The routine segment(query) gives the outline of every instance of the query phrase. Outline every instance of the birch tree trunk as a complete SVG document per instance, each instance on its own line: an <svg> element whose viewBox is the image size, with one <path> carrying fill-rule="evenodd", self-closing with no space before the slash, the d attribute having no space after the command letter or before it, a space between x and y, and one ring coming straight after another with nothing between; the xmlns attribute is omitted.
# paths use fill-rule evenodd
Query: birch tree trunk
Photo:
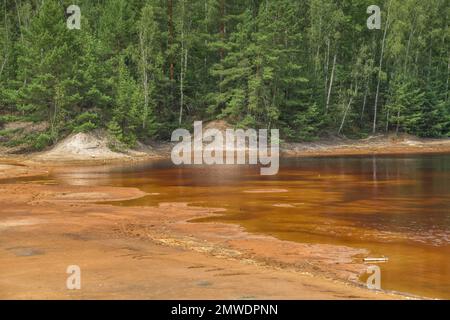
<svg viewBox="0 0 450 320"><path fill-rule="evenodd" d="M329 66L330 48L330 41L328 37L327 42L327 51L325 67L325 84L324 88L325 92L325 97L327 97L327 93L328 89L327 90L328 84L328 74Z"/></svg>
<svg viewBox="0 0 450 320"><path fill-rule="evenodd" d="M146 126L147 115L148 117L149 95L148 77L147 68L147 63L148 65L147 57L147 53L145 43L145 30L141 30L139 34L141 54L142 72L143 89L144 99L144 111L142 127L144 130Z"/></svg>
<svg viewBox="0 0 450 320"><path fill-rule="evenodd" d="M447 78L446 85L446 99L448 103L449 97L449 86L450 70L450 55L448 58Z"/></svg>
<svg viewBox="0 0 450 320"><path fill-rule="evenodd" d="M391 0L389 3L386 21L385 29L383 35L382 46L379 64L378 77L376 93L375 98L374 111L373 128L373 132L375 135L376 131L377 116L378 108L378 104L380 87L381 79L382 67L384 54L386 38L390 23L389 19Z"/></svg>
<svg viewBox="0 0 450 320"><path fill-rule="evenodd" d="M5 66L7 62L8 56L6 55L3 60L2 63L2 64L0 68L0 80Z"/></svg>
<svg viewBox="0 0 450 320"><path fill-rule="evenodd" d="M416 17L414 17L410 33L408 39L407 47L405 55L404 69L403 71L406 76L407 69L409 53L412 40L412 38L415 32L415 28L414 28L416 20ZM400 118L401 112L400 107L397 113L396 136L397 135L398 135L400 124ZM388 120L387 118L387 124L388 122L389 118Z"/></svg>
<svg viewBox="0 0 450 320"><path fill-rule="evenodd" d="M4 25L5 31L5 40L6 38L5 45L5 52L0 70L0 80L2 75L2 74L7 62L9 53L9 43L8 26L7 22L6 5L6 0L4 1L5 9L5 18L4 16L5 22L4 20L5 26Z"/></svg>
<svg viewBox="0 0 450 320"><path fill-rule="evenodd" d="M354 93L352 93L347 106L344 113L341 123L338 133L339 136L344 126L347 115L352 103L354 98L356 95L358 91L358 83L356 83L355 89Z"/></svg>
<svg viewBox="0 0 450 320"><path fill-rule="evenodd" d="M389 127L390 111L388 108L386 118L386 126L385 131L387 134Z"/></svg>
<svg viewBox="0 0 450 320"><path fill-rule="evenodd" d="M225 7L225 0L220 0L220 23L219 28L220 38L223 43L221 45L219 49L219 53L220 61L221 63L224 57L224 51L223 44L225 41L226 28L225 25L225 16L226 12ZM221 73L220 77L219 88L219 92L222 92L222 85L223 77Z"/></svg>
<svg viewBox="0 0 450 320"><path fill-rule="evenodd" d="M363 104L361 114L360 121L362 125L362 123L364 114L366 105L367 103L367 98L369 87L369 81L367 81L365 93L364 92Z"/></svg>
<svg viewBox="0 0 450 320"><path fill-rule="evenodd" d="M187 69L187 53L188 51L186 47L185 40L185 0L182 0L182 11L181 16L182 14L181 29L181 50L180 77L180 100L179 121L179 125L181 125L182 121L184 102L184 81Z"/></svg>
<svg viewBox="0 0 450 320"><path fill-rule="evenodd" d="M173 0L168 0L168 18L169 38L169 58L170 62L169 71L170 80L174 80L174 70L173 53L171 52L173 43L174 41L174 37L173 16Z"/></svg>
<svg viewBox="0 0 450 320"><path fill-rule="evenodd" d="M334 78L336 64L337 54L336 52L334 55L333 62L333 64L331 76L329 86L327 98L326 105L326 113L328 113L330 101L331 94Z"/></svg>

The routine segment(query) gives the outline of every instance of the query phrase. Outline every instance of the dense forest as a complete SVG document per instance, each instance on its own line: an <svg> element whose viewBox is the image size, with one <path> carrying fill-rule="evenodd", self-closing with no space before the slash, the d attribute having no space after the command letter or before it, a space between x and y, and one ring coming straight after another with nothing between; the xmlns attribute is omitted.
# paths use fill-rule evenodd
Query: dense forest
<svg viewBox="0 0 450 320"><path fill-rule="evenodd" d="M357 138L384 132L404 132L424 137L448 137L450 133L450 112L449 89L450 55L449 0L367 0L0 0L0 123L22 120L48 123L47 129L32 138L38 150L71 133L103 128L124 144L133 145L137 140L168 139L175 128L182 127L190 128L194 120L224 119L236 127L279 128L283 140L310 140L321 136L340 135ZM66 23L68 16L66 9L71 3L81 7L81 30L69 29ZM376 3L381 9L381 29L369 30L367 7Z"/></svg>

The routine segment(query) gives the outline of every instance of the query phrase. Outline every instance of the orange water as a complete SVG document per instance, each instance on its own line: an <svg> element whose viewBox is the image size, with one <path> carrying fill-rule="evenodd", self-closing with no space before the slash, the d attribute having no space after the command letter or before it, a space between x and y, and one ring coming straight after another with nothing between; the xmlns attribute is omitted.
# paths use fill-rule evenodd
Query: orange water
<svg viewBox="0 0 450 320"><path fill-rule="evenodd" d="M80 185L99 185L132 186L154 194L137 200L124 202L120 205L156 205L160 202L188 202L194 205L227 208L223 216L205 219L239 224L251 232L271 235L281 239L302 242L346 245L370 250L370 256L389 256L389 262L380 264L383 289L405 292L429 297L450 299L450 155L411 156L309 158L283 159L279 174L275 176L260 176L258 168L246 166L202 166L174 167L168 162L154 162L123 167L117 166L90 168L79 168L70 173L56 174L52 177L56 182Z"/></svg>

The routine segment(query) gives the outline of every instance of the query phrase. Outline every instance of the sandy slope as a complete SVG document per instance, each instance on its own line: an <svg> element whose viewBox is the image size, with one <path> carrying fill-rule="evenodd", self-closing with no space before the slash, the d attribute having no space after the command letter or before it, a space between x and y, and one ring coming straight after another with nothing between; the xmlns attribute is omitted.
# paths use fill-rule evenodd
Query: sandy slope
<svg viewBox="0 0 450 320"><path fill-rule="evenodd" d="M98 159L100 160L123 159L133 157L141 157L147 155L144 153L135 151L128 154L116 152L112 151L109 147L106 135L97 133L80 133L71 135L63 140L50 150L34 156L36 160L47 161L66 161L89 160L94 160Z"/></svg>

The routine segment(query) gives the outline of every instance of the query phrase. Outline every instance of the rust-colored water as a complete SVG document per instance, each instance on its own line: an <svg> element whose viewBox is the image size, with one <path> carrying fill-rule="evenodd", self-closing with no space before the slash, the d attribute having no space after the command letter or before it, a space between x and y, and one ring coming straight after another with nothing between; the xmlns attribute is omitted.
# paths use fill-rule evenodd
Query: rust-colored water
<svg viewBox="0 0 450 320"><path fill-rule="evenodd" d="M279 174L275 176L260 176L258 168L245 166L175 167L166 162L141 164L123 167L85 168L69 174L56 174L52 178L59 182L81 185L100 185L133 186L153 194L143 198L122 203L122 205L156 205L160 202L188 202L194 205L226 208L227 212L223 216L207 219L238 224L250 231L274 236L281 239L302 242L346 245L369 249L371 256L389 256L389 262L381 264L382 288L430 297L450 299L450 155L418 155L414 156L300 158L283 160Z"/></svg>

